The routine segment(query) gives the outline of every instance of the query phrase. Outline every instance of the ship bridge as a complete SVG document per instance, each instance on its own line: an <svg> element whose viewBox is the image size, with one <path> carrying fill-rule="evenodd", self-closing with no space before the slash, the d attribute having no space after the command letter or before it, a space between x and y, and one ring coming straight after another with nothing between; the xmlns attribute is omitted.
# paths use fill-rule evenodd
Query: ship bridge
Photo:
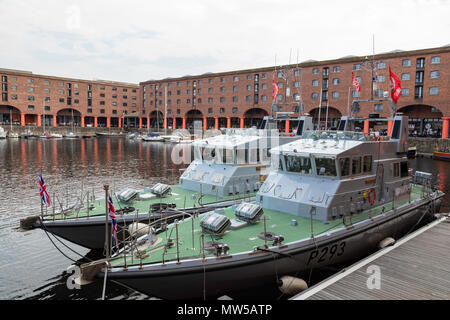
<svg viewBox="0 0 450 320"><path fill-rule="evenodd" d="M314 219L325 221L332 220L344 213L352 213L367 209L374 205L392 201L393 193L399 190L406 190L409 182L407 160L404 152L406 117L395 117L393 133L390 137L381 137L360 132L342 131L323 131L305 132L302 138L271 150L271 172L257 194L256 201L264 208L280 211L303 217L310 217L314 213ZM369 193L374 201L369 201Z"/></svg>
<svg viewBox="0 0 450 320"><path fill-rule="evenodd" d="M253 129L229 129L226 134L193 142L194 154L194 160L180 178L180 187L190 190L223 197L231 196L244 193L255 193L259 188L266 174L266 169L270 168L270 148L278 146L278 130L261 130Z"/></svg>

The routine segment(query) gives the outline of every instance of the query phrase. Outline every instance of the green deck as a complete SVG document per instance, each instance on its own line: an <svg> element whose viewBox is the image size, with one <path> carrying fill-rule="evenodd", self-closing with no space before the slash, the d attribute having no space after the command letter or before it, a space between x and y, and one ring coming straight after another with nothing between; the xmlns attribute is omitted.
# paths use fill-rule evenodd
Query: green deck
<svg viewBox="0 0 450 320"><path fill-rule="evenodd" d="M198 199L199 199L201 195L200 193L181 188L178 186L171 186L171 195L163 198L156 197L148 200L135 200L129 203L122 202L112 194L113 203L116 211L125 207L133 207L137 210L130 214L135 214L138 210L141 213L148 213L150 204L165 203L172 203L176 204L176 209L181 210L185 208L199 207ZM88 216L92 217L97 216L105 216L106 206L105 200L104 198L98 199L94 202L95 210L90 210L88 215L87 203L84 203L84 208L82 208L78 214L73 214L65 217L61 215L48 216L44 219L48 221L55 219L55 220L70 219L83 218ZM201 200L202 205L231 200L247 198L255 196L255 193L242 194L228 197L220 197L203 193ZM192 195L195 195L195 199L193 199Z"/></svg>
<svg viewBox="0 0 450 320"><path fill-rule="evenodd" d="M311 219L292 215L272 210L264 209L264 215L261 217L260 222L254 225L249 225L240 229L231 231L229 230L220 238L213 239L226 244L230 247L229 254L234 254L247 251L252 251L255 246L260 246L266 243L257 236L264 231L264 216L266 219L266 231L275 233L284 237L284 243L287 243L311 237ZM178 224L179 244L179 255L180 259L202 257L201 249L201 230L200 223L202 216L194 219L194 246L192 243L192 221L188 220ZM136 252L127 254L127 266L161 262L163 258L164 249L154 250L161 247L166 243L169 236L174 240L175 244L176 233L175 226L170 226L166 232L156 235L163 240L155 245L155 246L149 249L145 249L144 257L141 262ZM315 236L327 232L340 228L344 226L342 218L327 222L313 220L312 228ZM368 219L371 216L376 216L382 213L383 205L388 212L392 207L392 202L390 202L352 216L351 221L355 223ZM412 201L422 198L421 186L412 185L411 200ZM164 257L164 261L175 260L177 257L177 247L170 248ZM124 257L122 256L111 262L113 266L124 266ZM224 213L229 219L236 219L234 212L231 208L227 208ZM404 200L396 202L394 207L397 208L409 202L409 198ZM212 237L205 234L204 242L212 241ZM290 222L294 219L298 222L298 226L291 226ZM207 257L214 255L205 252ZM350 222L349 218L346 218L346 224Z"/></svg>

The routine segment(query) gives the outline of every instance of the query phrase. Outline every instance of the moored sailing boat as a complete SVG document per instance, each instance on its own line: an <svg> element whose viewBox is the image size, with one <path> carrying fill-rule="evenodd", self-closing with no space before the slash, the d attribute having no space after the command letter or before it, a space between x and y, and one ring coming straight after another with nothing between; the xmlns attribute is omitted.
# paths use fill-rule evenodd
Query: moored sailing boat
<svg viewBox="0 0 450 320"><path fill-rule="evenodd" d="M433 152L433 155L434 159L448 161L450 161L450 150L447 148L441 148L437 145L439 144L435 144Z"/></svg>
<svg viewBox="0 0 450 320"><path fill-rule="evenodd" d="M0 139L6 139L8 132L3 129L3 127L0 127Z"/></svg>

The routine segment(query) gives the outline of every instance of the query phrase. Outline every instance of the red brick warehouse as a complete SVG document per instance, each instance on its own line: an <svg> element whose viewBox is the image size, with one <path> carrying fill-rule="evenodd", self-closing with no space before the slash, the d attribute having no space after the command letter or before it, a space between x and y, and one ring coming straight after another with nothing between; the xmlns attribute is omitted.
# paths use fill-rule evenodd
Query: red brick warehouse
<svg viewBox="0 0 450 320"><path fill-rule="evenodd" d="M108 81L92 81L39 75L24 71L4 69L0 69L2 85L2 98L0 104L0 124L8 124L12 121L15 125L28 126L42 126L45 113L45 125L54 127L71 125L73 121L76 126L85 127L121 127L126 115L138 113L140 104L139 85Z"/></svg>
<svg viewBox="0 0 450 320"><path fill-rule="evenodd" d="M371 83L372 57L351 56L328 61L308 61L279 68L271 67L189 76L142 82L138 85L116 82L79 80L37 75L28 72L0 69L2 80L2 100L0 104L0 122L7 123L12 109L12 120L23 125L40 125L43 112L44 98L50 98L46 103L46 124L64 126L73 108L80 120L75 123L81 126L102 126L121 127L125 120L130 127L156 127L158 117L160 127L179 128L191 128L194 120L202 121L204 128L245 127L259 124L263 116L271 114L272 100L272 78L274 74L280 89L277 101L292 103L302 102L305 110L317 120L321 103L321 124L325 122L325 109L328 103L328 127L335 126L339 118L347 113L349 103L354 99L369 99L373 93L374 99L382 99L386 91L390 92L389 67L401 79L402 93L396 109L410 117L410 129L422 132L426 127L441 130L443 138L448 138L449 118L450 46L436 48L408 51L397 51L375 55L374 66L375 87L372 93ZM390 117L390 102L363 103L360 107L359 117L367 117L374 112L383 117ZM361 93L355 92L352 86L352 71L361 83ZM280 105L276 111L298 111L298 105ZM295 124L287 121L282 130L293 128Z"/></svg>

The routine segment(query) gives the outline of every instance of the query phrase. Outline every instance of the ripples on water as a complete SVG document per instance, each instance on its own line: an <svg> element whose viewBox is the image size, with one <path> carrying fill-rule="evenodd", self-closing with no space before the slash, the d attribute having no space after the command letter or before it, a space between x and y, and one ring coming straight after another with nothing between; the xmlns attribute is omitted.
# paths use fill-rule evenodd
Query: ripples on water
<svg viewBox="0 0 450 320"><path fill-rule="evenodd" d="M102 283L98 282L85 286L80 290L68 290L66 284L68 276L66 270L73 262L58 252L42 230L34 230L23 232L15 231L23 217L39 214L40 206L38 175L41 170L53 201L55 191L58 199L66 199L66 194L71 194L83 188L95 191L96 197L104 197L103 185L108 183L115 192L127 187L139 189L150 186L156 183L177 184L182 171L187 165L176 165L171 160L173 145L130 140L122 138L94 138L71 140L40 140L36 139L22 140L0 140L0 177L1 181L0 222L0 299L100 299L102 292ZM449 194L450 170L450 163L422 158L409 161L415 170L431 172L436 176L440 175L440 189ZM106 299L148 299L148 297L108 280ZM82 255L94 259L99 257L95 253L71 243L62 241ZM58 244L69 258L76 261L88 262L75 254ZM448 195L443 204L443 211L450 211Z"/></svg>
<svg viewBox="0 0 450 320"><path fill-rule="evenodd" d="M185 165L176 165L170 160L173 146L169 144L140 142L121 138L102 138L96 139L61 140L0 140L0 176L1 180L0 229L0 299L18 299L27 298L50 299L99 299L103 288L90 285L80 290L68 290L65 285L67 278L66 268L73 263L57 251L42 230L33 230L19 233L15 229L23 217L39 214L40 206L38 175L41 170L53 202L56 196L65 203L66 196L78 191L82 188L94 191L96 197L104 197L103 184L109 184L112 189L118 191L126 187L141 189L159 182L170 184L176 184ZM112 283L108 283L107 298L136 299L147 297ZM88 254L89 250L71 243L63 241L82 255ZM72 260L80 260L79 256L66 249L64 251Z"/></svg>

